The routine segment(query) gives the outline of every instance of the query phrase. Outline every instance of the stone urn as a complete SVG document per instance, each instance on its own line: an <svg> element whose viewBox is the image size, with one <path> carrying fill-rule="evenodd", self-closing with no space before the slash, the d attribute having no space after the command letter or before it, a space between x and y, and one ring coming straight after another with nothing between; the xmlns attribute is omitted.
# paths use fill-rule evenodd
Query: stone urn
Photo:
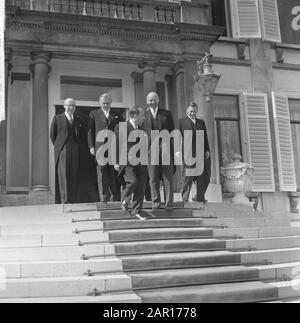
<svg viewBox="0 0 300 323"><path fill-rule="evenodd" d="M231 203L238 204L245 204L250 205L248 198L246 197L246 193L252 191L253 183L253 178L254 168L249 164L242 162L242 156L236 153L233 157L233 162L222 168L221 169L221 173L224 178L224 192L230 193L234 194L231 200Z"/></svg>

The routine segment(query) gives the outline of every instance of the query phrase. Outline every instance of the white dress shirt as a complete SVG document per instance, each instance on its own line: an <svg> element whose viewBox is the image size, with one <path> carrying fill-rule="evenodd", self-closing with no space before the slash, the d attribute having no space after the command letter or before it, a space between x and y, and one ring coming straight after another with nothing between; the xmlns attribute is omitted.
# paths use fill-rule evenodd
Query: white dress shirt
<svg viewBox="0 0 300 323"><path fill-rule="evenodd" d="M103 109L102 110L107 120L109 119L110 109L108 112Z"/></svg>
<svg viewBox="0 0 300 323"><path fill-rule="evenodd" d="M135 130L138 130L138 125L133 123L130 119L129 121Z"/></svg>
<svg viewBox="0 0 300 323"><path fill-rule="evenodd" d="M156 119L158 111L158 108L155 109L151 108L150 109L150 110L154 118L155 119Z"/></svg>
<svg viewBox="0 0 300 323"><path fill-rule="evenodd" d="M196 124L196 118L192 118L189 116L188 116L193 123Z"/></svg>
<svg viewBox="0 0 300 323"><path fill-rule="evenodd" d="M72 113L71 115L66 112L65 111L65 115L70 123L71 125L73 123L74 119L74 117Z"/></svg>

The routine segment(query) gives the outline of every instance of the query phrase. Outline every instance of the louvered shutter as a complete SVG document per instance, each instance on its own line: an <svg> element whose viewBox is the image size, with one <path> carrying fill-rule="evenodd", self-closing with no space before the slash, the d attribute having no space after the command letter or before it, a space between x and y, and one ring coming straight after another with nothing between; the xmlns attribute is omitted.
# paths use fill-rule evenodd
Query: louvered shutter
<svg viewBox="0 0 300 323"><path fill-rule="evenodd" d="M232 29L232 36L235 38L261 38L261 32L258 2L257 0L230 0L231 21Z"/></svg>
<svg viewBox="0 0 300 323"><path fill-rule="evenodd" d="M278 7L277 0L259 0L260 16L262 36L262 39L266 41L276 42L280 43L281 41L281 34L279 18Z"/></svg>
<svg viewBox="0 0 300 323"><path fill-rule="evenodd" d="M275 126L275 134L276 140L277 156L279 169L279 173L280 191L290 191L292 192L297 190L296 178L295 169L293 148L292 139L290 120L289 107L288 98L284 95L272 92L273 110Z"/></svg>
<svg viewBox="0 0 300 323"><path fill-rule="evenodd" d="M244 94L243 99L247 131L246 132L249 161L254 168L254 184L253 191L262 192L275 192L275 187L273 162L269 116L267 94Z"/></svg>

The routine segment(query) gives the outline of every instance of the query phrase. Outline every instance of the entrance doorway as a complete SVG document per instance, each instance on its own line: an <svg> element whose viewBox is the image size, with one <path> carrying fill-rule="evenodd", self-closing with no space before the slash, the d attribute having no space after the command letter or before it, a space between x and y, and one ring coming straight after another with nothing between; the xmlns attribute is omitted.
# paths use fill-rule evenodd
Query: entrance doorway
<svg viewBox="0 0 300 323"><path fill-rule="evenodd" d="M96 167L97 165L95 157L91 155L89 149L87 140L88 126L89 115L91 111L98 109L97 107L76 106L76 114L81 121L83 125L83 131L84 135L79 145L79 150L80 154L79 161L79 181L78 186L79 190L78 195L78 203L91 203L98 202L99 198L97 182L97 178ZM110 108L115 113L122 116L126 119L127 110L123 108ZM64 113L64 107L61 105L55 105L55 115ZM59 186L55 185L56 189Z"/></svg>

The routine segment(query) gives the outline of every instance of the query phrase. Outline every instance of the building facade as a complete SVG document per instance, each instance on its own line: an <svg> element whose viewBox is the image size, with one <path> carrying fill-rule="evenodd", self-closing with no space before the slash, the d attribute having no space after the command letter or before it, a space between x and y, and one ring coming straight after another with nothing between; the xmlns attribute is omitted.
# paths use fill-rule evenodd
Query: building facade
<svg viewBox="0 0 300 323"><path fill-rule="evenodd" d="M53 203L55 185L53 149L49 139L49 125L54 115L61 112L64 99L71 96L76 99L80 116L85 120L91 110L98 107L99 93L109 91L113 98L113 108L126 115L127 109L132 106L145 106L145 95L153 89L159 93L162 106L172 111L175 121L185 115L187 101L196 101L200 107L199 115L206 121L212 153L212 176L208 194L209 201L221 202L225 197L222 187L220 168L230 161L235 153L241 154L243 159L255 166L254 191L259 193L259 207L264 210L290 211L290 195L300 189L300 58L300 4L298 0L193 0L189 1L121 0L98 1L68 0L7 0L6 5L5 55L5 103L1 107L0 171L1 205L37 203ZM214 71L222 75L212 102L205 101L194 80L197 69L197 62L207 52L214 54ZM82 178L91 181L94 177L92 160L83 156ZM176 190L180 191L180 172L177 172Z"/></svg>

